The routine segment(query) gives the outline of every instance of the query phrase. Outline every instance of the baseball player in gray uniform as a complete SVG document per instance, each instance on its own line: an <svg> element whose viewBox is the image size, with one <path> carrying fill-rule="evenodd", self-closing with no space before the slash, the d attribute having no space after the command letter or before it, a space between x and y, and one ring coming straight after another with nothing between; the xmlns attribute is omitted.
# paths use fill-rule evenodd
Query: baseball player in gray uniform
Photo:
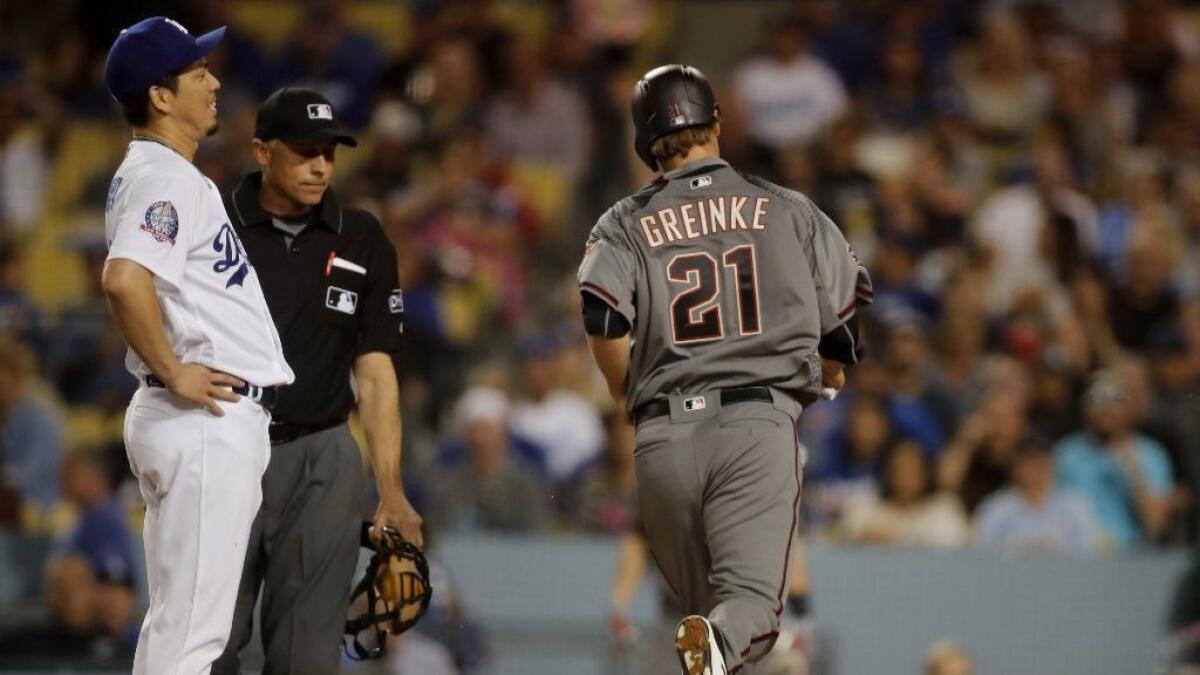
<svg viewBox="0 0 1200 675"><path fill-rule="evenodd" d="M726 675L767 654L776 638L786 590L800 496L803 458L794 427L803 406L845 384L844 366L859 361L856 306L871 299L871 281L834 223L805 196L736 170L719 157L720 113L711 86L696 68L673 65L653 69L636 85L632 106L638 156L663 174L646 188L611 207L593 227L579 272L584 319L592 351L616 401L636 424L635 467L639 505L651 552L686 614L676 634L676 647L685 675Z"/></svg>

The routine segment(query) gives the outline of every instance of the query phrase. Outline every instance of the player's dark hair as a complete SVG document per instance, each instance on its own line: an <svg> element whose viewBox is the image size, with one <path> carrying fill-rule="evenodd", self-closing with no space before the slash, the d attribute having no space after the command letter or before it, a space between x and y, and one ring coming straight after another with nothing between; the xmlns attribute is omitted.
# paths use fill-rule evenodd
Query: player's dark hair
<svg viewBox="0 0 1200 675"><path fill-rule="evenodd" d="M892 486L890 478L891 466L897 455L911 447L915 447L922 464L922 470L925 486L920 496L922 499L931 495L936 491L935 481L936 477L932 462L918 441L908 437L901 436L893 439L881 457L879 467L879 493L882 500L888 502L895 498L896 494Z"/></svg>
<svg viewBox="0 0 1200 675"><path fill-rule="evenodd" d="M144 127L150 122L150 107L148 89L145 94L137 99L121 102L123 115L128 124L135 127ZM178 93L179 81L179 72L172 72L151 85L166 88L174 93Z"/></svg>
<svg viewBox="0 0 1200 675"><path fill-rule="evenodd" d="M710 141L715 131L716 123L712 124L688 127L667 134L656 139L650 144L650 154L661 163L669 158L685 156L692 147L705 144Z"/></svg>

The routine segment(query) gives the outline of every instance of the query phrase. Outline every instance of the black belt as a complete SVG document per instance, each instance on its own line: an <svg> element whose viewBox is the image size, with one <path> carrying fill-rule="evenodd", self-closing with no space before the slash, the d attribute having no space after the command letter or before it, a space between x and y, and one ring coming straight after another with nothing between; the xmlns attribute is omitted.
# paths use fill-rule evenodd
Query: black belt
<svg viewBox="0 0 1200 675"><path fill-rule="evenodd" d="M727 406L733 404L753 401L766 402L774 402L770 388L763 386L753 386L719 390L721 406ZM634 418L637 424L653 418L670 415L670 405L668 399L655 399L639 406L634 412Z"/></svg>
<svg viewBox="0 0 1200 675"><path fill-rule="evenodd" d="M281 387L277 386L260 387L252 384L246 384L239 386L234 386L230 389L236 394L247 397L265 408L270 409L276 404ZM148 387L166 388L165 383L154 374L145 376L144 381Z"/></svg>
<svg viewBox="0 0 1200 675"><path fill-rule="evenodd" d="M308 435L341 425L345 420L334 421L314 424L299 424L287 422L280 422L272 421L268 430L272 445L287 443Z"/></svg>

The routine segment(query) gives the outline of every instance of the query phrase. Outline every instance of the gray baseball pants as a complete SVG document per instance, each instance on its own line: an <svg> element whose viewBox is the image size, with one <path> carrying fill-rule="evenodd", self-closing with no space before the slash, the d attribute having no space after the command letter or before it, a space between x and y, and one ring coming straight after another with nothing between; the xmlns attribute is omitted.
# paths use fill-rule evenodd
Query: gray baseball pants
<svg viewBox="0 0 1200 675"><path fill-rule="evenodd" d="M252 528L230 638L223 655L213 664L212 675L238 675L241 666L238 652L251 640L254 608L261 587L260 631L266 660L262 675L329 675L339 671L341 637L347 614L352 578L358 558L365 476L359 447L344 424L274 446L263 482L263 502Z"/></svg>
<svg viewBox="0 0 1200 675"><path fill-rule="evenodd" d="M797 440L795 425L802 406L776 391L774 403L750 401L721 407L718 392L706 392L704 410L684 410L683 396L671 397L671 414L642 421L636 430L635 469L639 505L651 552L686 614L705 614L724 637L726 666L731 674L768 653L777 635L787 587L792 543L797 523L804 458Z"/></svg>

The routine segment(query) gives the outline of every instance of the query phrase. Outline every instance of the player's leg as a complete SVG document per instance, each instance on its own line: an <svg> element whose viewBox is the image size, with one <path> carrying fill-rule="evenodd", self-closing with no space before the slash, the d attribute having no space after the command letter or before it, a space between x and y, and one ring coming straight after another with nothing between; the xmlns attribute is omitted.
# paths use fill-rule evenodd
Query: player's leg
<svg viewBox="0 0 1200 675"><path fill-rule="evenodd" d="M703 513L707 545L710 555L714 605L708 616L726 640L726 666L735 673L745 661L755 661L769 651L777 635L785 597L801 487L802 460L791 415L767 403L746 403L724 410L704 444L710 470Z"/></svg>
<svg viewBox="0 0 1200 675"><path fill-rule="evenodd" d="M702 470L694 445L696 423L672 423L666 416L645 421L638 426L635 450L635 471L639 508L651 555L685 614L707 611L711 597L708 591L708 555L704 545L704 529L702 519Z"/></svg>
<svg viewBox="0 0 1200 675"><path fill-rule="evenodd" d="M229 634L250 526L260 502L260 480L268 455L265 412L248 400L223 406L227 415L218 419L201 410L178 408L174 396L163 390L140 391L127 440L130 452L158 504L152 519L147 521L147 558L150 578L154 579L154 594L139 640L133 673L149 675L205 675L223 650Z"/></svg>
<svg viewBox="0 0 1200 675"><path fill-rule="evenodd" d="M239 588L230 635L224 652L213 665L211 675L239 675L241 666L239 652L248 645L253 635L253 616L265 569L266 557L264 546L264 512L261 507L252 525L247 545L246 556ZM271 464L276 460L272 455ZM264 475L264 485L267 479Z"/></svg>
<svg viewBox="0 0 1200 675"><path fill-rule="evenodd" d="M274 464L264 484L268 520L267 541L269 550L261 612L262 633L266 662L263 675L320 675L337 672L342 632L347 613L351 583L358 557L361 520L360 503L365 484L360 449L346 427L340 426L274 448Z"/></svg>

